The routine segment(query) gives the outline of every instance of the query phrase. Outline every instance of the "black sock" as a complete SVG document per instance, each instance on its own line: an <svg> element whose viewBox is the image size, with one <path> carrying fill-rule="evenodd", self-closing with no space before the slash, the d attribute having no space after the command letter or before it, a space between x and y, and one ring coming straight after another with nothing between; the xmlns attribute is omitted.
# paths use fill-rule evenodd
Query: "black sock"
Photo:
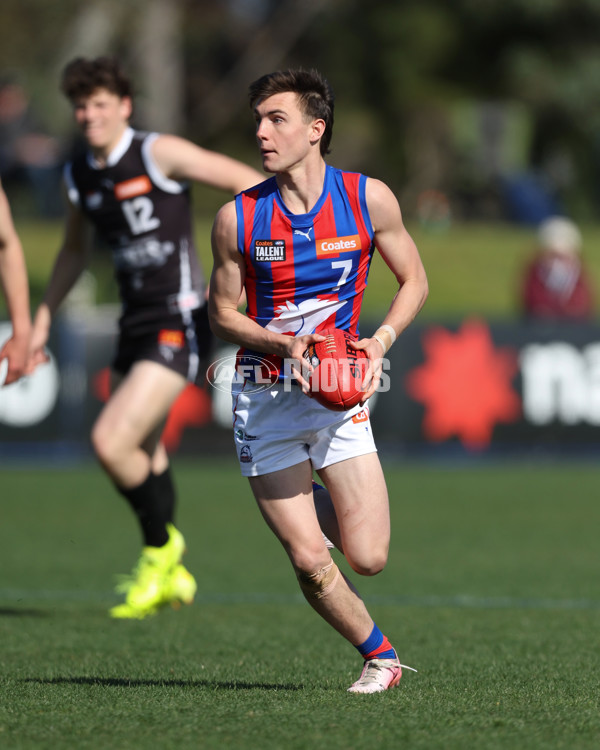
<svg viewBox="0 0 600 750"><path fill-rule="evenodd" d="M169 537L166 525L173 522L175 505L175 492L169 468L167 468L162 474L156 475L151 472L146 479L139 486L128 489L116 485L118 491L126 498L139 521L142 533L144 546L160 547L167 543Z"/></svg>

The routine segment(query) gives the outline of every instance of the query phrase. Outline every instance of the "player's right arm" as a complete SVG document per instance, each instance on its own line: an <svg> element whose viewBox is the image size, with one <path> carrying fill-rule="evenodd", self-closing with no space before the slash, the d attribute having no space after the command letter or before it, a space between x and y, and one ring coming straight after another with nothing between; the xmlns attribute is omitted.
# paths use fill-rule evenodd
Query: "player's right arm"
<svg viewBox="0 0 600 750"><path fill-rule="evenodd" d="M245 273L245 265L244 260L237 247L237 220L235 202L230 202L221 208L215 219L212 232L213 268L211 277L208 303L211 328L217 337L249 349L303 362L303 354L309 344L315 341L324 340L322 336L315 334L293 337L275 333L261 326L238 310L239 299L244 289ZM300 376L300 384L308 386Z"/></svg>
<svg viewBox="0 0 600 750"><path fill-rule="evenodd" d="M68 206L63 243L57 257L42 301L38 308L34 318L31 348L31 356L28 368L30 373L36 366L48 360L43 350L48 340L52 320L61 303L74 285L86 266L91 245L91 228L79 208L69 202Z"/></svg>
<svg viewBox="0 0 600 750"><path fill-rule="evenodd" d="M0 350L0 360L8 358L8 368L5 383L10 384L23 375L26 365L31 333L31 321L29 303L29 291L26 266L21 244L14 226L8 201L0 183L0 282L3 288L12 325L12 335Z"/></svg>

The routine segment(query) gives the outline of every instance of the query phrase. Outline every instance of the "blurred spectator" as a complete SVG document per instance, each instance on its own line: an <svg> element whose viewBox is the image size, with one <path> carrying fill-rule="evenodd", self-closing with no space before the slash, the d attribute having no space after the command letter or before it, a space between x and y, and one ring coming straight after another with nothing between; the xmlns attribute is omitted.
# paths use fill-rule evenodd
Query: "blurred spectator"
<svg viewBox="0 0 600 750"><path fill-rule="evenodd" d="M25 182L32 189L37 211L44 216L54 216L61 212L60 189L62 156L58 140L45 132L33 113L28 95L22 85L13 78L7 77L0 81L0 178L7 184L13 182Z"/></svg>
<svg viewBox="0 0 600 750"><path fill-rule="evenodd" d="M547 217L557 214L561 210L558 199L552 186L544 177L530 171L502 176L499 180L499 186L502 197L507 218L512 221L523 224L535 225Z"/></svg>
<svg viewBox="0 0 600 750"><path fill-rule="evenodd" d="M537 252L526 270L522 292L524 315L533 318L582 320L590 320L593 313L593 295L590 281L580 256L582 241L581 234L577 226L570 220L562 217L554 216L545 220L539 225L537 237Z"/></svg>

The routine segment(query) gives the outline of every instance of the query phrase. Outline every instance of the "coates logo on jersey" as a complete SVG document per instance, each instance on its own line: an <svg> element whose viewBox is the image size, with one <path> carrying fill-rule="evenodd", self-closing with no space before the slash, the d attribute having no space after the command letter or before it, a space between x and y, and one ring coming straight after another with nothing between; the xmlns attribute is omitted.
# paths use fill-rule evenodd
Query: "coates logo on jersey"
<svg viewBox="0 0 600 750"><path fill-rule="evenodd" d="M114 193L116 198L121 201L125 200L148 193L152 190L152 185L147 175L143 175L118 183L114 187Z"/></svg>
<svg viewBox="0 0 600 750"><path fill-rule="evenodd" d="M350 236L340 237L325 239L320 239L316 241L316 253L318 258L330 258L339 257L340 253L351 252L356 251L361 249L360 239L359 235L352 235Z"/></svg>

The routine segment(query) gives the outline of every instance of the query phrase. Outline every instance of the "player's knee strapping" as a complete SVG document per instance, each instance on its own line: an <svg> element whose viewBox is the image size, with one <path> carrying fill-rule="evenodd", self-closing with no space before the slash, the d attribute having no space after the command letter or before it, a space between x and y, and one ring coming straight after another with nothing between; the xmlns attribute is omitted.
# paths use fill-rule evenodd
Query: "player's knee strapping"
<svg viewBox="0 0 600 750"><path fill-rule="evenodd" d="M333 560L329 564L314 573L299 572L297 575L301 589L307 598L321 599L331 593L337 584L340 576L339 569Z"/></svg>

